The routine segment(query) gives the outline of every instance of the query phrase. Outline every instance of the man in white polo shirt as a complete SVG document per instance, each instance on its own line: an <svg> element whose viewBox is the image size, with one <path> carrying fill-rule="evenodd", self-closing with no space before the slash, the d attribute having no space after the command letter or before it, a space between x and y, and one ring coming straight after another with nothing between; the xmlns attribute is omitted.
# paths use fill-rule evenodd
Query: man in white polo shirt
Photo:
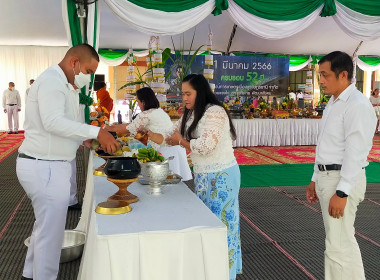
<svg viewBox="0 0 380 280"><path fill-rule="evenodd" d="M86 86L90 81L90 77L97 69L99 57L96 51L90 45L84 44L70 48L61 62L45 70L35 81L29 92L27 100L25 123L25 139L20 148L16 168L18 178L22 186L31 200L35 216L35 221L23 270L23 279L52 280L57 278L61 250L65 228L67 209L69 202L71 169L70 162L75 158L78 147L84 140L97 138L107 153L113 153L120 147L111 134L98 127L88 125L77 121L79 106L76 89Z"/></svg>
<svg viewBox="0 0 380 280"><path fill-rule="evenodd" d="M372 146L372 141L376 126L376 114L368 98L359 91L351 81L353 74L353 64L351 58L345 53L337 51L324 56L319 62L320 83L323 91L331 97L325 109L320 124L316 152L314 171L311 182L306 189L307 200L311 203L316 203L319 199L321 207L326 234L325 265L325 280L332 280L342 279L347 280L365 280L365 275L360 250L355 237L354 224L358 205L364 198L366 187L366 177L364 168L368 165L367 157Z"/></svg>
<svg viewBox="0 0 380 280"><path fill-rule="evenodd" d="M21 101L19 93L15 88L15 84L12 82L9 83L9 88L3 92L3 105L4 111L8 116L8 120L9 134L13 133L18 134L19 123L18 118L18 112L21 111Z"/></svg>

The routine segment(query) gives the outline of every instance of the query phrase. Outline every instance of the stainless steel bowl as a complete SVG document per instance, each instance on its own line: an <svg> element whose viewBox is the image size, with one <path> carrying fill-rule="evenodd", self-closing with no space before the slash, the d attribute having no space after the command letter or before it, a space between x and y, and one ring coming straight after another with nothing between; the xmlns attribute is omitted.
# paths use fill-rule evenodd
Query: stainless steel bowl
<svg viewBox="0 0 380 280"><path fill-rule="evenodd" d="M149 162L141 164L141 174L145 180L149 182L149 189L148 193L154 195L158 195L162 194L162 183L167 177L169 173L169 166L168 162Z"/></svg>
<svg viewBox="0 0 380 280"><path fill-rule="evenodd" d="M84 247L86 236L84 232L72 230L65 230L63 243L61 253L60 259L60 263L63 263L72 261L80 257L82 254ZM24 242L24 244L28 247L29 247L30 241L30 237L28 237Z"/></svg>

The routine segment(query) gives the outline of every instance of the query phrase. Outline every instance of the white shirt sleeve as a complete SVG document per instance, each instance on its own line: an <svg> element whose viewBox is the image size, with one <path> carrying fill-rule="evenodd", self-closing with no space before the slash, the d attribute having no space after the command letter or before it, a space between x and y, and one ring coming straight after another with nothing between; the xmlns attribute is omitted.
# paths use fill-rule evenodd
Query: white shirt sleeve
<svg viewBox="0 0 380 280"><path fill-rule="evenodd" d="M215 148L222 133L225 126L226 121L228 121L228 117L224 109L219 106L212 106L206 110L202 119L204 118L204 126L200 130L200 138L190 140L190 147L192 152L197 154L206 155L212 152Z"/></svg>
<svg viewBox="0 0 380 280"><path fill-rule="evenodd" d="M150 122L150 115L152 111L153 110L146 110L148 111L144 111L138 114L134 120L127 126L127 130L129 131L132 136L136 135L137 131L140 127L143 128L145 128Z"/></svg>
<svg viewBox="0 0 380 280"><path fill-rule="evenodd" d="M100 128L68 119L65 115L65 110L66 106L70 106L72 104L65 104L69 101L65 94L65 93L56 81L52 80L48 82L40 83L38 95L39 109L43 127L47 131L54 134L65 137L78 140L79 137L84 140L89 139L96 139Z"/></svg>
<svg viewBox="0 0 380 280"><path fill-rule="evenodd" d="M20 109L21 107L21 100L20 95L18 91L16 91L17 104Z"/></svg>
<svg viewBox="0 0 380 280"><path fill-rule="evenodd" d="M374 134L375 130L373 126L368 124L368 120L376 118L372 111L368 109L367 105L362 103L358 103L354 106L352 106L346 111L346 115L344 119L345 143L345 149L341 172L341 178L336 189L342 191L349 195L355 183L355 179L363 168L362 163L362 159L363 155L367 155L372 144L367 142L373 140L369 136Z"/></svg>

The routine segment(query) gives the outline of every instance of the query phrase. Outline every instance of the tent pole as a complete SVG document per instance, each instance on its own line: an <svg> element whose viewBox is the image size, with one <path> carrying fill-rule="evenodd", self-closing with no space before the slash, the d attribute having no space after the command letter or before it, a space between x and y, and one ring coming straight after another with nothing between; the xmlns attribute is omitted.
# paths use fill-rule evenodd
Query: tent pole
<svg viewBox="0 0 380 280"><path fill-rule="evenodd" d="M236 32L237 26L238 25L234 24L230 35L229 41L226 52L226 55L229 55L230 48L232 44L232 42Z"/></svg>

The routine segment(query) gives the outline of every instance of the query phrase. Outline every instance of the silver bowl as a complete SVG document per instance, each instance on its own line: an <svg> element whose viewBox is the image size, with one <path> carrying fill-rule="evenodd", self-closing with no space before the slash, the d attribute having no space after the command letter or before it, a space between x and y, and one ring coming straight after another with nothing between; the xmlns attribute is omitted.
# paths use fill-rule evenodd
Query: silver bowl
<svg viewBox="0 0 380 280"><path fill-rule="evenodd" d="M168 162L149 162L140 164L141 166L141 174L145 180L149 182L149 188L148 193L154 195L158 195L162 194L162 182L165 181L169 173L169 166Z"/></svg>
<svg viewBox="0 0 380 280"><path fill-rule="evenodd" d="M65 230L63 243L61 253L60 259L60 263L63 263L72 261L80 257L82 254L84 247L86 236L87 235L83 232L74 230ZM28 247L29 247L30 241L30 237L28 237L24 242L24 244Z"/></svg>

